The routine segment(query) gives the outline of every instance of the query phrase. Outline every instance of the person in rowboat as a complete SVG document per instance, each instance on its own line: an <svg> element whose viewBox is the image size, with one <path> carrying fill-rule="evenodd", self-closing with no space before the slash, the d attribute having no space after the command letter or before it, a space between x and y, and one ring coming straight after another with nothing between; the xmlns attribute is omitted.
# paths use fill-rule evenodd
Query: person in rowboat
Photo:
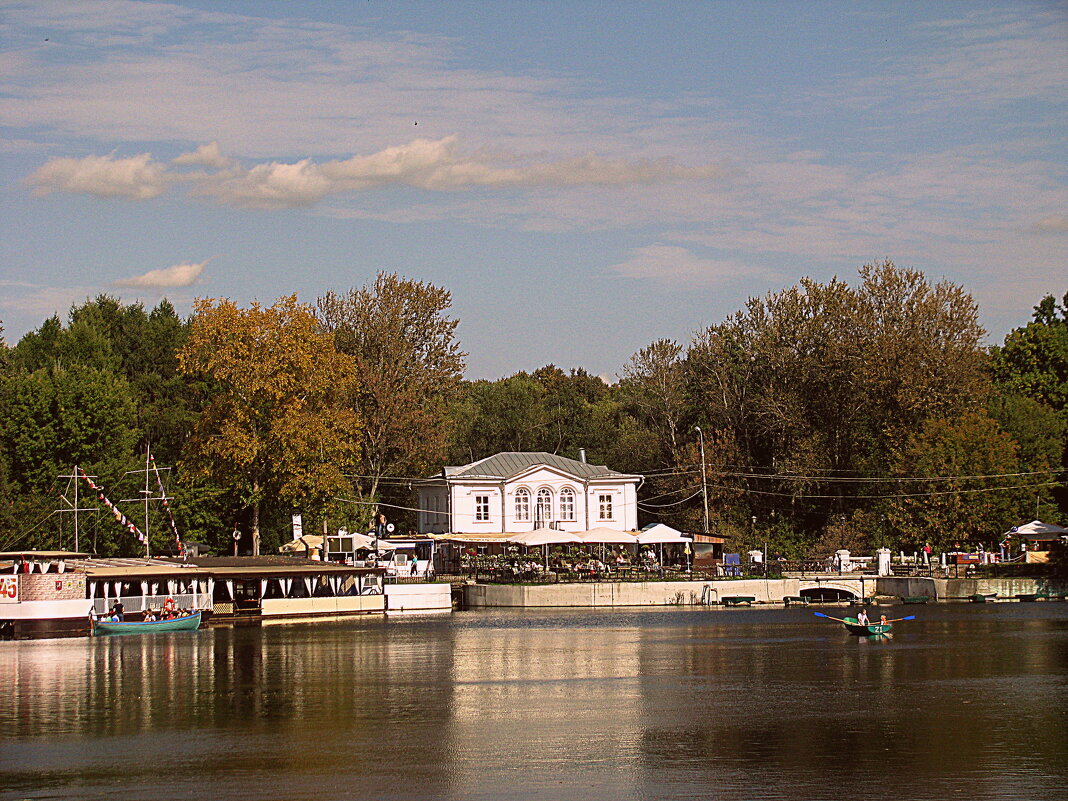
<svg viewBox="0 0 1068 801"><path fill-rule="evenodd" d="M870 622L865 609L861 609L857 617L857 623L861 625L869 625L869 621Z"/></svg>

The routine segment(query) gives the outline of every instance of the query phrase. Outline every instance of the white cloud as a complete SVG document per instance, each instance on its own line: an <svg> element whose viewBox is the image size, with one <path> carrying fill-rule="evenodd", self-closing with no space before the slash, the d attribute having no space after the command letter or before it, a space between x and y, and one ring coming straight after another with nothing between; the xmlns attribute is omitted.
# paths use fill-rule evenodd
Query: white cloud
<svg viewBox="0 0 1068 801"><path fill-rule="evenodd" d="M515 164L503 163L507 157L483 153L465 154L458 149L456 135L435 140L419 139L367 155L318 163L308 157L292 163L268 162L249 167L231 166L213 142L172 161L177 166L200 165L223 167L215 172L183 173L169 171L147 154L127 159L91 156L82 159L60 158L51 160L26 179L38 195L58 191L143 199L158 197L172 181L190 184L194 193L211 197L223 204L259 208L310 207L329 195L370 190L390 185L405 186L440 192L460 191L478 187L566 187L586 185L608 185L647 184L716 177L725 172L716 165L681 166L664 159L611 160L592 155L567 159Z"/></svg>
<svg viewBox="0 0 1068 801"><path fill-rule="evenodd" d="M68 287L48 286L19 282L5 282L6 290L0 300L0 315L6 324L10 324L13 331L24 332L40 324L43 319L57 315L63 320L73 305L87 301L99 291L93 287Z"/></svg>
<svg viewBox="0 0 1068 801"><path fill-rule="evenodd" d="M116 281L114 286L131 288L162 289L188 287L198 282L209 260L199 263L176 264L166 268L152 270L140 275Z"/></svg>
<svg viewBox="0 0 1068 801"><path fill-rule="evenodd" d="M202 145L192 152L183 154L171 161L174 166L203 166L218 169L225 169L233 165L233 160L222 154L217 142L212 142L208 144Z"/></svg>
<svg viewBox="0 0 1068 801"><path fill-rule="evenodd" d="M626 277L676 285L691 286L719 285L742 279L771 275L770 271L738 261L700 258L688 249L673 245L657 244L634 250L626 261L609 267L613 272Z"/></svg>
<svg viewBox="0 0 1068 801"><path fill-rule="evenodd" d="M1037 221L1033 226L1036 231L1043 233L1061 233L1068 232L1068 214L1055 214L1043 218Z"/></svg>
<svg viewBox="0 0 1068 801"><path fill-rule="evenodd" d="M33 187L34 195L42 196L57 191L88 194L103 197L121 197L138 200L152 199L162 194L167 189L168 177L164 165L154 161L148 153L126 158L117 158L113 154L106 156L89 156L81 159L69 158L52 158L27 178L26 183Z"/></svg>

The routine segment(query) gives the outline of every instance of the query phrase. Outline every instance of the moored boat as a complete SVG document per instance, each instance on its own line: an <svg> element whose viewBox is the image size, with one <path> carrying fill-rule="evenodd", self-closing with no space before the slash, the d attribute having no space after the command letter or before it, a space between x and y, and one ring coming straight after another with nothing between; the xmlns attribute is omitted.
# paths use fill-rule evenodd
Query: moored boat
<svg viewBox="0 0 1068 801"><path fill-rule="evenodd" d="M92 621L92 634L97 635L112 635L141 634L161 632L198 630L201 622L201 611L181 617L164 620L150 621Z"/></svg>
<svg viewBox="0 0 1068 801"><path fill-rule="evenodd" d="M976 593L970 596L969 595L969 600L974 603L980 603L993 602L997 600L998 595L995 591L994 593Z"/></svg>

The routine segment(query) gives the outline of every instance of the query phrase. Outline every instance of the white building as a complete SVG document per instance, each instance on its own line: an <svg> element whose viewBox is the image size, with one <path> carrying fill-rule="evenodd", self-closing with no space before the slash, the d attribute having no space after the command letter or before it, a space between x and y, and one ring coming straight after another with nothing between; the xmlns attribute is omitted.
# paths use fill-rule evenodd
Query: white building
<svg viewBox="0 0 1068 801"><path fill-rule="evenodd" d="M423 480L418 487L419 531L426 533L516 533L550 526L565 531L584 531L596 527L635 531L637 524L636 490L644 478L544 452L505 452L459 467L445 467L441 475Z"/></svg>

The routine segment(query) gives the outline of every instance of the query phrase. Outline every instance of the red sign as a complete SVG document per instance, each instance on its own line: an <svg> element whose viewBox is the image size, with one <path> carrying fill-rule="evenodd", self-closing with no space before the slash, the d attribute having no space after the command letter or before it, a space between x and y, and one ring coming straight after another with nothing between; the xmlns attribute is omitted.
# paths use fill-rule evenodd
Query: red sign
<svg viewBox="0 0 1068 801"><path fill-rule="evenodd" d="M18 592L18 577L14 575L0 576L0 603L16 603L19 601Z"/></svg>

